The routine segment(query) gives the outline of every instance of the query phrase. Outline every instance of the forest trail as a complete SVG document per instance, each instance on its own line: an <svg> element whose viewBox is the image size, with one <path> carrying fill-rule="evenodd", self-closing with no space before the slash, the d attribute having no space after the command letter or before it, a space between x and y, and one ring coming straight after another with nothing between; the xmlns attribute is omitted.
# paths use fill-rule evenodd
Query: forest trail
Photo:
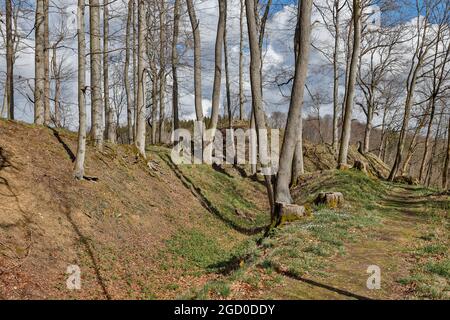
<svg viewBox="0 0 450 320"><path fill-rule="evenodd" d="M365 227L351 230L353 236L343 243L339 253L330 255L326 261L320 261L317 265L321 272L300 270L300 275L294 263L284 263L283 270L275 269L279 277L278 284L256 294L254 298L287 299L405 299L425 297L449 297L448 251L449 240L446 231L449 222L448 218L449 198L418 186L393 185L383 182L382 185L387 188L386 193L377 200L370 215L378 221ZM369 266L378 266L380 271L380 289L368 289L367 282L370 275ZM308 261L308 256L301 259ZM353 214L359 214L357 209ZM294 253L290 252L287 258Z"/></svg>

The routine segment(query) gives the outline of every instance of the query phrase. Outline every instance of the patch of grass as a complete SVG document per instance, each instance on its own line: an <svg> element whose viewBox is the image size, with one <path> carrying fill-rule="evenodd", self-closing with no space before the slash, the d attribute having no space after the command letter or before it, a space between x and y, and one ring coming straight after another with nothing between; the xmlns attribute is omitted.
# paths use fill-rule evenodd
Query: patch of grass
<svg viewBox="0 0 450 320"><path fill-rule="evenodd" d="M190 270L194 268L204 270L211 271L215 269L214 266L215 265L229 257L229 253L222 249L219 243L217 243L215 239L208 237L199 231L192 229L193 230L184 231L177 234L167 241L167 244L169 252L178 257L183 257L183 262L182 267L186 270Z"/></svg>
<svg viewBox="0 0 450 320"><path fill-rule="evenodd" d="M336 254L343 254L345 242L353 240L356 236L352 231L355 228L367 227L378 223L377 217L372 216L348 214L327 209L323 209L316 213L313 218L306 221L293 223L282 228L274 230L270 238L264 240L262 244L264 248L271 250L262 263L263 267L276 266L281 267L296 275L300 276L306 273L320 274L327 264L326 258Z"/></svg>
<svg viewBox="0 0 450 320"><path fill-rule="evenodd" d="M450 259L445 259L445 260L437 262L430 262L425 265L426 271L433 273L446 278L450 280Z"/></svg>

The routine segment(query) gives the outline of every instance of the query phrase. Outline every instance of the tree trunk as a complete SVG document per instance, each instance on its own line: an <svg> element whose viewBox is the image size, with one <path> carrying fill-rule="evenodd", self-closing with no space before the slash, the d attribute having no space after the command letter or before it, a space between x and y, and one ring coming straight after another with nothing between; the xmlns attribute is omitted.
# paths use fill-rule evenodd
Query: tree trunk
<svg viewBox="0 0 450 320"><path fill-rule="evenodd" d="M257 133L257 139L260 139L258 132L266 129L265 116L262 103L261 78L260 68L261 64L261 53L258 40L258 36L255 13L255 4L254 0L245 0L246 8L247 24L249 36L250 54L251 61L250 64L250 73L252 97L252 104L253 114L255 118L255 125ZM268 175L264 175L267 192L271 209L271 219L273 223L275 221L274 208L274 196L272 183L270 178ZM258 143L261 155L264 149L260 143Z"/></svg>
<svg viewBox="0 0 450 320"><path fill-rule="evenodd" d="M104 0L103 25L103 63L104 101L105 105L106 127L106 134L107 140L111 143L116 143L116 127L114 114L115 114L110 101L109 88L109 49L108 40L109 42L109 13L108 0Z"/></svg>
<svg viewBox="0 0 450 320"><path fill-rule="evenodd" d="M58 67L57 58L57 44L56 42L53 46L53 54L52 61L53 77L55 82L54 103L54 116L55 126L57 127L61 127L61 107L60 103L61 91L61 85L60 68Z"/></svg>
<svg viewBox="0 0 450 320"><path fill-rule="evenodd" d="M224 38L225 24L225 5L223 0L218 0L219 12L219 16L217 28L215 47L215 62L214 77L212 97L212 103L211 122L209 127L212 131L212 137L210 137L211 141L214 137L215 131L217 127L219 114L219 109L221 89L222 69L223 42Z"/></svg>
<svg viewBox="0 0 450 320"><path fill-rule="evenodd" d="M166 85L165 54L166 37L165 28L166 28L165 23L166 11L165 4L165 0L160 0L160 53L160 67L159 98L159 102L160 106L159 115L159 141L164 143L165 123L165 93Z"/></svg>
<svg viewBox="0 0 450 320"><path fill-rule="evenodd" d="M427 171L424 181L425 182L427 187L430 187L431 182L433 174L433 167L434 161L436 158L436 152L438 148L439 139L441 132L441 126L443 117L443 113L441 112L438 122L434 139L434 141L431 153L431 158L428 164Z"/></svg>
<svg viewBox="0 0 450 320"><path fill-rule="evenodd" d="M102 84L101 75L101 53L100 13L100 7L99 0L89 0L90 18L90 65L91 67L90 71L91 103L91 134L94 144L97 148L102 149L103 143L103 119L102 115L103 111L102 103L101 82Z"/></svg>
<svg viewBox="0 0 450 320"><path fill-rule="evenodd" d="M333 126L332 147L336 155L338 152L338 136L339 132L338 128L339 110L339 66L340 34L340 0L335 0L335 4L334 8L335 12L334 20L335 30L335 38L333 58Z"/></svg>
<svg viewBox="0 0 450 320"><path fill-rule="evenodd" d="M78 77L78 98L79 120L78 140L76 160L75 162L74 175L76 179L82 180L84 176L84 167L86 148L86 111L85 98L86 86L85 82L86 74L86 60L85 25L85 0L78 0Z"/></svg>
<svg viewBox="0 0 450 320"><path fill-rule="evenodd" d="M35 77L34 100L34 123L38 125L44 124L45 91L45 35L45 0L37 0L36 3L35 34Z"/></svg>
<svg viewBox="0 0 450 320"><path fill-rule="evenodd" d="M49 63L50 57L49 52L50 54L49 33L49 0L45 0L44 8L45 12L44 13L45 17L44 24L44 70L45 74L44 93L45 98L44 99L44 124L49 126L51 121L50 98L50 72Z"/></svg>
<svg viewBox="0 0 450 320"><path fill-rule="evenodd" d="M409 169L410 162L416 150L417 144L417 138L419 137L421 130L424 126L427 119L430 108L427 108L425 113L426 113L421 119L416 127L409 146L405 159L402 166L400 170L401 175L402 174L406 173Z"/></svg>
<svg viewBox="0 0 450 320"><path fill-rule="evenodd" d="M227 12L228 8L227 5L227 1L224 1L224 21L225 19L224 26L223 42L224 50L224 65L225 69L226 89L226 101L227 105L228 121L228 128L232 128L233 123L231 105L231 93L230 82L229 65L228 56L227 33Z"/></svg>
<svg viewBox="0 0 450 320"><path fill-rule="evenodd" d="M157 122L158 108L158 74L156 68L157 67L153 65L151 70L152 74L152 127L152 144L156 144L158 143L157 134L158 120Z"/></svg>
<svg viewBox="0 0 450 320"><path fill-rule="evenodd" d="M447 137L447 142L446 153L442 174L442 188L445 190L449 189L449 182L448 184L450 161L450 115L448 118Z"/></svg>
<svg viewBox="0 0 450 320"><path fill-rule="evenodd" d="M138 0L138 58L137 91L137 111L138 117L136 133L136 145L141 156L146 157L145 150L145 142L146 122L145 111L146 111L144 99L144 56L146 51L145 38L146 23L145 0Z"/></svg>
<svg viewBox="0 0 450 320"><path fill-rule="evenodd" d="M361 0L353 0L353 29L354 29L352 54L346 90L345 109L341 138L341 142L339 152L338 165L343 166L347 165L347 160L351 131L352 111L354 102L356 78L358 69L358 64L360 51L361 29Z"/></svg>
<svg viewBox="0 0 450 320"><path fill-rule="evenodd" d="M276 184L275 202L278 204L289 204L293 202L292 198L290 194L289 185L291 178L294 154L298 140L299 134L299 124L302 112L305 86L308 68L310 49L311 27L311 22L312 0L302 0L298 10L298 36L296 36L296 46L298 49L298 54L296 60L295 73L291 96L290 104L285 132L283 144L281 149L278 174ZM303 151L298 150L300 154Z"/></svg>
<svg viewBox="0 0 450 320"><path fill-rule="evenodd" d="M195 109L197 121L203 121L202 96L202 89L201 66L201 43L199 26L199 22L197 19L194 6L193 4L193 0L186 0L187 7L190 19L191 26L193 31L194 43L194 76L195 98Z"/></svg>
<svg viewBox="0 0 450 320"><path fill-rule="evenodd" d="M240 0L240 40L239 49L240 47L239 56L239 113L239 120L244 120L244 99L243 76L243 61L244 39L244 15L245 11L244 0Z"/></svg>
<svg viewBox="0 0 450 320"><path fill-rule="evenodd" d="M373 126L372 122L373 120L373 107L368 107L368 111L366 119L366 124L365 129L364 140L363 149L364 153L366 153L370 151L370 139L371 133Z"/></svg>
<svg viewBox="0 0 450 320"><path fill-rule="evenodd" d="M133 129L134 141L136 141L137 129L138 114L137 99L137 73L138 75L137 66L137 59L138 61L137 52L137 43L136 41L137 37L137 33L138 33L136 28L137 24L136 15L136 1L140 0L133 0L132 9L132 20L133 34L132 43L133 65L133 93L134 99L133 97L134 109L134 125Z"/></svg>
<svg viewBox="0 0 450 320"><path fill-rule="evenodd" d="M5 99L4 104L8 112L8 118L12 120L15 118L14 111L14 52L13 45L12 22L13 17L12 4L12 0L6 0L6 34L7 46L6 50L7 70L7 77L5 89Z"/></svg>
<svg viewBox="0 0 450 320"><path fill-rule="evenodd" d="M133 14L133 4L134 0L129 0L128 5L128 11L126 29L125 59L124 76L124 84L126 93L127 105L127 124L128 140L129 144L132 144L134 140L133 126L134 120L133 109L134 109L131 89L129 76L130 54L130 41L131 31L130 31Z"/></svg>
<svg viewBox="0 0 450 320"><path fill-rule="evenodd" d="M179 99L178 86L178 77L177 73L178 57L177 47L178 43L180 14L179 12L180 0L175 0L174 6L173 29L172 54L172 65L173 87L172 95L173 111L173 129L175 130L179 129L179 104L178 97Z"/></svg>

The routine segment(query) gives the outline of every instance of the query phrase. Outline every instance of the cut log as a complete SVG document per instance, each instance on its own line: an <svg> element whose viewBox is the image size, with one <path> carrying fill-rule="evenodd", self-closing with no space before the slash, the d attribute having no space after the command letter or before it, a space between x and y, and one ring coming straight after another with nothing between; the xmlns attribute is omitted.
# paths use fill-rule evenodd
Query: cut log
<svg viewBox="0 0 450 320"><path fill-rule="evenodd" d="M350 165L342 163L341 162L338 166L338 170L340 170L344 171L350 169Z"/></svg>
<svg viewBox="0 0 450 320"><path fill-rule="evenodd" d="M330 208L337 208L343 204L344 200L343 194L339 192L321 192L319 194L314 202L317 205L325 205Z"/></svg>
<svg viewBox="0 0 450 320"><path fill-rule="evenodd" d="M305 207L300 205L283 203L278 203L276 204L279 208L280 212L281 223L295 221L300 219L306 216L307 214Z"/></svg>

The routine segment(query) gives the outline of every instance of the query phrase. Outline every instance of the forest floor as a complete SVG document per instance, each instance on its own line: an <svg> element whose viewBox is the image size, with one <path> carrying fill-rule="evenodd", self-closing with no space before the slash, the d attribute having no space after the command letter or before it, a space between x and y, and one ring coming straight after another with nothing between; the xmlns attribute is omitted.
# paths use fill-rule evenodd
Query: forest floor
<svg viewBox="0 0 450 320"><path fill-rule="evenodd" d="M5 121L0 122L0 299L110 299L198 299L207 298L230 299L381 299L450 298L450 241L450 196L422 187L388 183L355 170L341 171L327 170L333 163L307 145L306 162L310 167L321 157L320 171L304 175L292 192L296 202L308 206L313 213L311 217L284 225L263 239L263 229L269 223L268 206L261 179L249 176L245 168L175 165L170 160L170 149L152 146L149 150L151 169L128 146L106 146L101 153L89 145L86 162L87 181L77 182L72 178L73 156L76 149L76 135L70 132ZM341 191L344 195L345 205L335 210L313 206L313 200L320 191ZM68 265L77 265L81 268L82 290L70 291L66 286ZM367 267L377 265L381 272L381 289L373 290L367 289ZM373 166L384 167L375 161Z"/></svg>

